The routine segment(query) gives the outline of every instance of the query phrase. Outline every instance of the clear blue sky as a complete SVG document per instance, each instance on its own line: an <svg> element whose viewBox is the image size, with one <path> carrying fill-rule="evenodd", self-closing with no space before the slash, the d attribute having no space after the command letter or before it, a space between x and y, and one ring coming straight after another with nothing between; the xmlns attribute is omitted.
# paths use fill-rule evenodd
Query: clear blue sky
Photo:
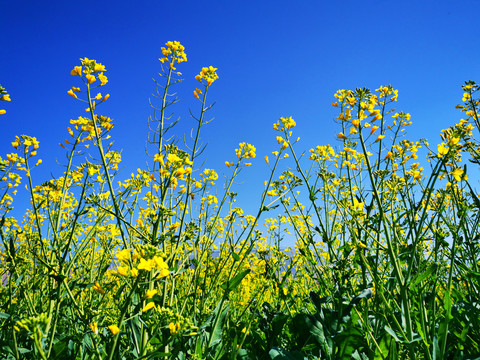
<svg viewBox="0 0 480 360"><path fill-rule="evenodd" d="M400 91L397 108L411 113L414 124L410 127L409 138L416 140L424 136L436 144L440 130L459 120L461 114L453 108L461 99L463 81L470 79L480 81L480 32L478 25L480 1L405 0L401 1L374 0L356 1L118 1L0 1L0 84L9 90L11 103L1 102L8 114L0 116L0 156L12 151L10 143L17 134L35 135L40 142L39 156L45 162L32 174L36 185L48 180L51 174L61 176L61 170L54 161L64 162L64 152L57 144L66 138L69 120L83 114L84 105L68 96L66 91L80 82L68 73L84 57L94 58L106 66L109 82L102 92L112 95L101 111L114 119L115 127L112 132L116 149L123 149L124 177L138 167L145 167L144 147L147 131L147 119L152 113L147 101L155 88L152 79L160 70L160 49L167 40L178 40L185 46L189 61L178 66L186 78L178 89L181 100L173 109L181 119L175 134L181 136L196 124L188 117L188 107L198 113L198 105L193 99L192 92L197 84L194 77L204 65L217 67L219 78L209 92L209 99L217 102L210 114L216 119L204 128L201 141L208 143L206 166L216 169L219 174L226 171L224 162L235 158L234 149L244 140L257 146L257 156L252 167L242 173L243 184L236 187L240 197L238 204L250 212L255 212L268 171L262 157L277 148L272 124L281 116L292 116L297 122L296 133L302 138L298 148L305 150L317 145L334 144L338 127L333 120L338 111L330 106L335 90L391 84Z"/></svg>

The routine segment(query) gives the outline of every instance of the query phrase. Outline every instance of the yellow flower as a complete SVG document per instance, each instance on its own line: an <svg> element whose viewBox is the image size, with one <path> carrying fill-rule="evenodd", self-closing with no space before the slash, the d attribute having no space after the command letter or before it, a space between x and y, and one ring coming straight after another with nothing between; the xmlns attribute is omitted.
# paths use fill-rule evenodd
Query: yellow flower
<svg viewBox="0 0 480 360"><path fill-rule="evenodd" d="M75 66L74 69L71 70L71 75L77 75L81 76L82 68L81 66Z"/></svg>
<svg viewBox="0 0 480 360"><path fill-rule="evenodd" d="M120 330L119 330L118 326L113 324L113 325L108 326L108 329L113 333L111 334L116 335L118 333L119 333Z"/></svg>
<svg viewBox="0 0 480 360"><path fill-rule="evenodd" d="M470 94L465 92L463 95L462 101L464 101L465 102L470 100L471 99L471 95Z"/></svg>
<svg viewBox="0 0 480 360"><path fill-rule="evenodd" d="M95 63L94 68L94 72L102 71L106 71L105 66L100 63Z"/></svg>
<svg viewBox="0 0 480 360"><path fill-rule="evenodd" d="M240 159L244 159L255 158L256 156L256 149L253 145L246 143L240 143L238 149L235 149L236 154L239 160Z"/></svg>
<svg viewBox="0 0 480 360"><path fill-rule="evenodd" d="M128 273L128 267L124 266L121 266L117 267L117 272L119 275L126 276Z"/></svg>
<svg viewBox="0 0 480 360"><path fill-rule="evenodd" d="M418 181L421 180L422 176L422 173L420 171L416 170L413 173L413 175L414 179Z"/></svg>
<svg viewBox="0 0 480 360"><path fill-rule="evenodd" d="M137 267L138 270L143 270L150 271L154 267L154 263L153 262L149 260L146 260L143 258L140 259L140 263Z"/></svg>
<svg viewBox="0 0 480 360"><path fill-rule="evenodd" d="M96 280L95 285L92 286L92 287L95 291L101 294L104 294L105 292L105 291L97 281Z"/></svg>
<svg viewBox="0 0 480 360"><path fill-rule="evenodd" d="M96 335L98 335L98 327L96 322L93 322L89 324L89 326L92 332Z"/></svg>
<svg viewBox="0 0 480 360"><path fill-rule="evenodd" d="M289 129L296 126L296 123L292 117L287 117L289 118L283 117L281 117L280 120L282 122L286 129Z"/></svg>
<svg viewBox="0 0 480 360"><path fill-rule="evenodd" d="M157 278L161 278L166 277L169 275L169 271L168 268L162 268L159 273L157 277Z"/></svg>
<svg viewBox="0 0 480 360"><path fill-rule="evenodd" d="M438 155L436 155L440 158L448 154L449 149L443 145L446 145L443 143L438 145L437 144L438 151Z"/></svg>
<svg viewBox="0 0 480 360"><path fill-rule="evenodd" d="M459 168L457 168L452 172L450 173L454 178L457 181L461 181L461 176L462 176L464 172L463 173L463 169Z"/></svg>
<svg viewBox="0 0 480 360"><path fill-rule="evenodd" d="M171 335L173 335L177 334L180 328L180 326L179 322L174 323L172 322L168 324Z"/></svg>
<svg viewBox="0 0 480 360"><path fill-rule="evenodd" d="M0 115L2 115L6 113L6 110L2 109L0 109Z"/></svg>
<svg viewBox="0 0 480 360"><path fill-rule="evenodd" d="M90 75L86 75L86 77L88 84L91 84L96 81L96 79L94 75L88 74Z"/></svg>
<svg viewBox="0 0 480 360"><path fill-rule="evenodd" d="M4 94L4 95L0 97L0 100L5 101L11 101L10 96L9 94Z"/></svg>
<svg viewBox="0 0 480 360"><path fill-rule="evenodd" d="M378 135L377 140L376 138L375 142L379 142L381 140L386 136L384 135Z"/></svg>
<svg viewBox="0 0 480 360"><path fill-rule="evenodd" d="M460 139L459 137L454 137L450 139L448 143L450 144L448 145L457 145Z"/></svg>
<svg viewBox="0 0 480 360"><path fill-rule="evenodd" d="M364 204L364 202L359 202L356 197L353 197L353 199L354 205L353 203L354 209L359 211L363 210Z"/></svg>
<svg viewBox="0 0 480 360"><path fill-rule="evenodd" d="M196 90L194 90L193 93L195 98L198 99L199 99L199 96Z"/></svg>
<svg viewBox="0 0 480 360"><path fill-rule="evenodd" d="M151 298L158 292L156 289L151 289L153 290L147 290L146 293L145 297L150 299Z"/></svg>
<svg viewBox="0 0 480 360"><path fill-rule="evenodd" d="M267 155L264 157L266 163L268 164L269 163L269 159Z"/></svg>
<svg viewBox="0 0 480 360"><path fill-rule="evenodd" d="M155 303L153 302L149 302L148 304L143 307L142 312L146 312L151 309L155 307Z"/></svg>
<svg viewBox="0 0 480 360"><path fill-rule="evenodd" d="M195 76L195 80L196 79L201 82L202 79L205 79L207 82L207 86L210 86L217 78L218 80L218 76L216 72L217 68L215 68L211 66L207 67L203 67L201 71L198 75Z"/></svg>
<svg viewBox="0 0 480 360"><path fill-rule="evenodd" d="M77 99L77 95L74 93L72 89L70 89L67 93L74 98Z"/></svg>
<svg viewBox="0 0 480 360"><path fill-rule="evenodd" d="M104 73L103 72L99 74L98 73L98 77L101 82L101 86L105 85L108 81L106 76L102 74Z"/></svg>
<svg viewBox="0 0 480 360"><path fill-rule="evenodd" d="M342 133L344 132L340 132L337 136L337 140L338 139L346 140L348 138Z"/></svg>
<svg viewBox="0 0 480 360"><path fill-rule="evenodd" d="M118 251L117 254L117 259L120 261L128 261L130 257L130 255L131 249L123 249L125 250Z"/></svg>

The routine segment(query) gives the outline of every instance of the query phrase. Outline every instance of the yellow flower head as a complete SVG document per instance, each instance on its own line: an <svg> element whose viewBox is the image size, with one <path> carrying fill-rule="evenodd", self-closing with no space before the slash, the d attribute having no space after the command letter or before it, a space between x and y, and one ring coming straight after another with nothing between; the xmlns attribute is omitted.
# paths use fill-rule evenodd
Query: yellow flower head
<svg viewBox="0 0 480 360"><path fill-rule="evenodd" d="M111 334L115 335L120 331L118 327L118 326L113 324L113 325L108 326L108 329L113 333Z"/></svg>
<svg viewBox="0 0 480 360"><path fill-rule="evenodd" d="M67 93L71 96L76 99L77 97L77 96L73 91L71 88Z"/></svg>
<svg viewBox="0 0 480 360"><path fill-rule="evenodd" d="M155 303L153 302L149 302L148 304L143 307L142 312L146 312L151 309L155 307Z"/></svg>
<svg viewBox="0 0 480 360"><path fill-rule="evenodd" d="M461 181L461 176L462 176L464 172L463 169L459 168L456 168L455 170L450 173L454 178L457 181Z"/></svg>
<svg viewBox="0 0 480 360"><path fill-rule="evenodd" d="M289 129L296 126L296 123L292 117L287 117L289 118L283 117L281 117L280 120L286 129Z"/></svg>
<svg viewBox="0 0 480 360"><path fill-rule="evenodd" d="M108 81L106 76L102 74L104 73L102 71L99 75L98 73L98 77L101 82L101 86L104 86Z"/></svg>
<svg viewBox="0 0 480 360"><path fill-rule="evenodd" d="M255 158L256 154L256 149L253 145L245 143L239 143L239 148L235 150L237 156L239 160L244 159Z"/></svg>
<svg viewBox="0 0 480 360"><path fill-rule="evenodd" d="M90 84L91 84L96 81L96 79L94 75L92 75L88 74L87 76L86 74L87 83Z"/></svg>
<svg viewBox="0 0 480 360"><path fill-rule="evenodd" d="M123 249L125 250L118 251L117 254L117 259L120 261L128 261L130 257L131 249Z"/></svg>
<svg viewBox="0 0 480 360"><path fill-rule="evenodd" d="M161 48L163 57L158 59L163 63L166 62L170 62L170 66L174 71L174 65L187 61L187 56L185 52L184 53L185 48L180 42L176 41L168 41L165 45L167 46Z"/></svg>
<svg viewBox="0 0 480 360"><path fill-rule="evenodd" d="M151 289L153 290L147 290L146 293L145 297L150 299L156 294L157 294L158 291L155 289Z"/></svg>
<svg viewBox="0 0 480 360"><path fill-rule="evenodd" d="M354 202L353 206L355 210L360 211L362 211L364 206L364 202L359 202L356 197L353 197L353 202Z"/></svg>
<svg viewBox="0 0 480 360"><path fill-rule="evenodd" d="M98 327L96 322L93 322L89 324L89 326L92 332L96 335L98 335Z"/></svg>
<svg viewBox="0 0 480 360"><path fill-rule="evenodd" d="M215 68L211 66L207 67L203 67L201 71L195 78L196 79L200 82L202 82L202 79L206 80L207 84L207 86L210 86L217 78L218 80L218 76L216 72L217 68Z"/></svg>
<svg viewBox="0 0 480 360"><path fill-rule="evenodd" d="M101 294L104 294L105 292L105 291L97 281L96 280L95 285L92 286L92 287L95 291Z"/></svg>
<svg viewBox="0 0 480 360"><path fill-rule="evenodd" d="M178 333L180 329L180 325L179 322L174 323L172 322L168 324L171 335L174 335Z"/></svg>
<svg viewBox="0 0 480 360"><path fill-rule="evenodd" d="M70 74L73 75L77 75L81 76L82 71L82 67L80 66L76 66L71 70Z"/></svg>

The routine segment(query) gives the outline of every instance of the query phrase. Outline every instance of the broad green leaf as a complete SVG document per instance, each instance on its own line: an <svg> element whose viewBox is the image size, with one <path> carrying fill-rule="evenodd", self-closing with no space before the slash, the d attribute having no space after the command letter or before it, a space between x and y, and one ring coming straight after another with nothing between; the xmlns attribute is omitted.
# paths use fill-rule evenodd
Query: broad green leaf
<svg viewBox="0 0 480 360"><path fill-rule="evenodd" d="M238 274L233 278L229 280L227 280L223 285L222 283L221 288L227 292L229 292L233 290L238 286L245 276L246 276L252 271L249 269L247 269Z"/></svg>
<svg viewBox="0 0 480 360"><path fill-rule="evenodd" d="M269 351L269 353L270 359L275 360L303 360L304 356L300 352L296 351L291 352L278 348L274 348Z"/></svg>

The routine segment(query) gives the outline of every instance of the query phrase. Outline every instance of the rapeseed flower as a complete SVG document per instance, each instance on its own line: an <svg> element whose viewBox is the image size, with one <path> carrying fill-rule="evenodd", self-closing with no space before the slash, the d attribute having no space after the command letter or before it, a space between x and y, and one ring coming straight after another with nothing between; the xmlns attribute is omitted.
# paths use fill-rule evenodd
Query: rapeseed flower
<svg viewBox="0 0 480 360"><path fill-rule="evenodd" d="M76 66L71 70L70 74L73 75L77 75L81 76L82 71L82 67L80 66Z"/></svg>
<svg viewBox="0 0 480 360"><path fill-rule="evenodd" d="M195 79L202 83L202 80L206 80L207 84L207 87L211 85L218 77L216 71L219 68L215 68L211 66L207 67L203 67L201 71L198 75L195 76Z"/></svg>
<svg viewBox="0 0 480 360"><path fill-rule="evenodd" d="M111 324L113 325L109 325L108 328L114 336L115 335L120 332L120 330L117 325Z"/></svg>
<svg viewBox="0 0 480 360"><path fill-rule="evenodd" d="M174 335L178 333L180 329L180 325L179 322L174 323L172 322L168 324L171 335Z"/></svg>
<svg viewBox="0 0 480 360"><path fill-rule="evenodd" d="M155 303L153 302L149 302L148 304L143 307L142 312L146 312L151 309L155 307Z"/></svg>
<svg viewBox="0 0 480 360"><path fill-rule="evenodd" d="M256 149L253 145L246 143L240 143L238 149L235 149L236 154L239 160L244 159L255 158L256 156Z"/></svg>
<svg viewBox="0 0 480 360"><path fill-rule="evenodd" d="M70 89L67 93L74 98L77 99L77 95L74 93L72 89Z"/></svg>
<svg viewBox="0 0 480 360"><path fill-rule="evenodd" d="M146 293L145 297L150 299L156 294L157 294L158 291L155 289L151 289L153 290L147 290Z"/></svg>
<svg viewBox="0 0 480 360"><path fill-rule="evenodd" d="M96 322L93 322L89 324L89 326L92 332L96 335L98 335L99 331L98 332L98 327Z"/></svg>
<svg viewBox="0 0 480 360"><path fill-rule="evenodd" d="M464 172L463 169L459 168L457 168L453 171L449 173L454 177L454 179L457 181L461 181L461 176L462 176Z"/></svg>

